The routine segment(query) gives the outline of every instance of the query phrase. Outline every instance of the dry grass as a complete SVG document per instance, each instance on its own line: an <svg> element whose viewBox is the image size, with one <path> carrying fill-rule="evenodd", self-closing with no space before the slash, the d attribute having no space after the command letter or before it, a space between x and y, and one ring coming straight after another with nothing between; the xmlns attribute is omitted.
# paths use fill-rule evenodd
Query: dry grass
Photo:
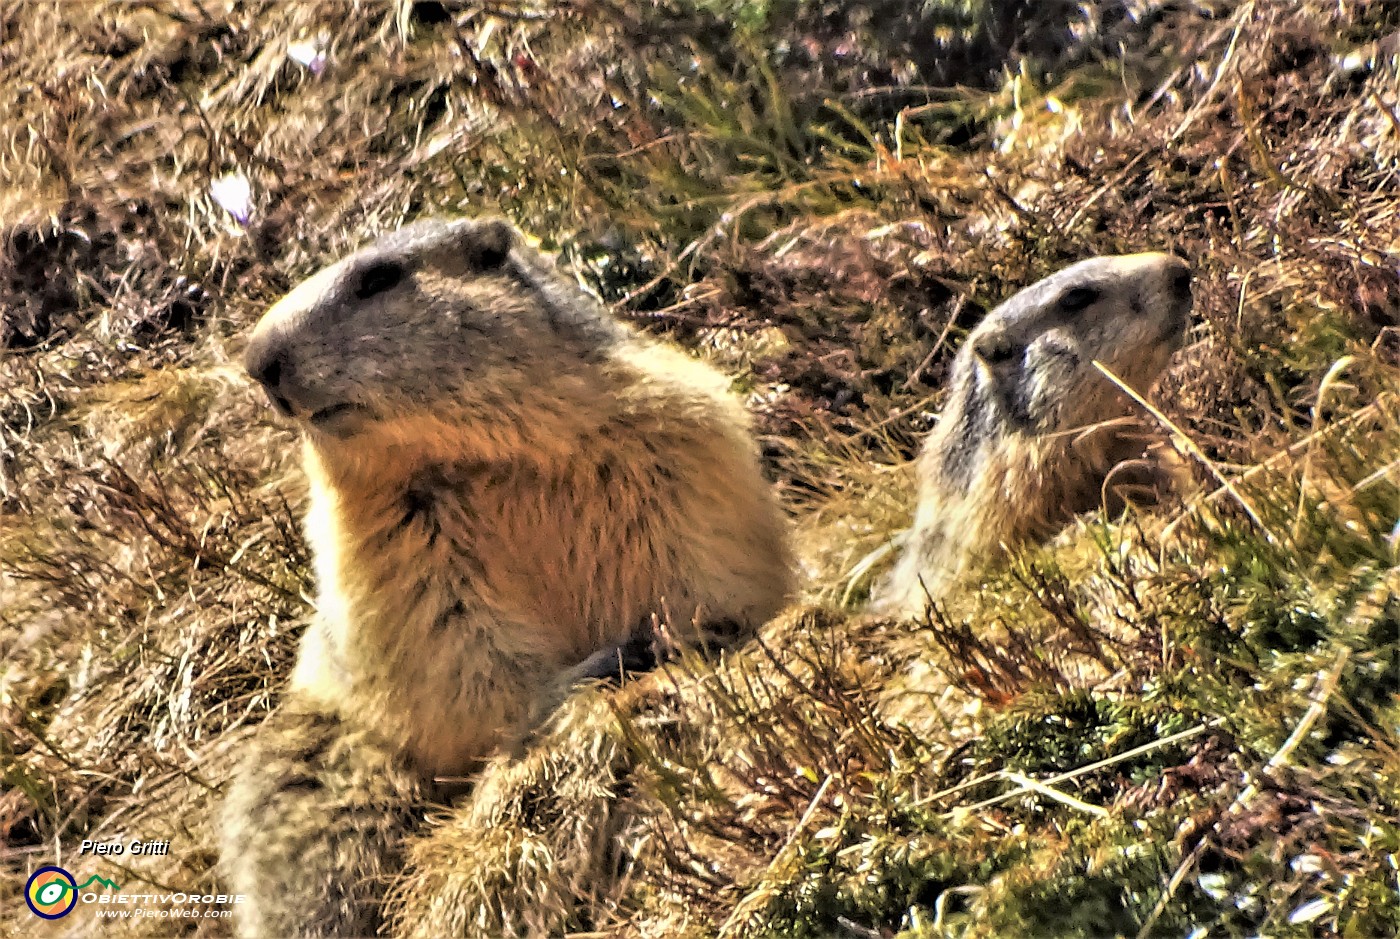
<svg viewBox="0 0 1400 939"><path fill-rule="evenodd" d="M810 598L825 604L772 623L764 642L716 666L689 661L622 693L581 696L533 753L423 830L393 912L406 931L585 931L647 935L1086 935L1095 921L1123 934L1360 935L1400 927L1393 885L1398 787L1396 565L1400 184L1400 21L1390 3L1133 4L1143 17L1114 18L1109 4L1026 13L1018 4L870 5L830 14L811 5L670 3L664 13L613 2L474 8L450 2L9 2L0 2L0 754L0 922L6 932L33 925L16 898L29 869L58 860L120 881L190 889L214 884L206 816L242 732L272 708L309 603L294 442L234 375L239 336L275 295L367 234L430 211L501 211L558 248L622 316L695 347L735 372L757 415L770 468L795 517ZM1171 516L1087 521L947 597L928 622L895 624L837 612L851 567L903 527L911 490L902 465L937 412L945 369L964 331L998 300L1070 259L1147 248L1178 250L1198 271L1194 341L1153 398L1191 445L1202 492ZM73 857L82 838L170 837L172 857L111 865ZM212 182L246 177L253 198L244 224L215 202ZM288 57L308 41L325 53L319 71Z"/></svg>

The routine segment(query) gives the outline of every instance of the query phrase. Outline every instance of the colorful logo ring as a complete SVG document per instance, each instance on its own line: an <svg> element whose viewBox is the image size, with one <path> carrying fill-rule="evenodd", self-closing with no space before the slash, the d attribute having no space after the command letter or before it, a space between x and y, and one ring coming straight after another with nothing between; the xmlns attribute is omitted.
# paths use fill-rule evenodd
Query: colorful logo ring
<svg viewBox="0 0 1400 939"><path fill-rule="evenodd" d="M39 917L51 920L58 919L68 914L76 906L78 889L74 877L62 867L47 866L36 870L28 879L25 889L25 900L30 910Z"/></svg>

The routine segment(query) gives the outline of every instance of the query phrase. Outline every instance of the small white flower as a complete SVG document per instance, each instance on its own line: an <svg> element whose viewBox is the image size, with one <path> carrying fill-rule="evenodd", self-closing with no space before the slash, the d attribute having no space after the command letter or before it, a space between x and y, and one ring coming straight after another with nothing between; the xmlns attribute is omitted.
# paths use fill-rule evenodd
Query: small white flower
<svg viewBox="0 0 1400 939"><path fill-rule="evenodd" d="M210 193L213 199L242 225L246 225L251 215L251 185L247 177L241 173L235 172L219 177L210 183Z"/></svg>
<svg viewBox="0 0 1400 939"><path fill-rule="evenodd" d="M1318 919L1327 913L1331 908L1332 904L1330 899L1323 897L1305 903L1296 908L1290 915L1288 919L1290 924L1308 923Z"/></svg>
<svg viewBox="0 0 1400 939"><path fill-rule="evenodd" d="M1313 854L1301 854L1291 860L1290 865L1294 871L1302 874L1315 873L1323 870L1324 866L1320 856Z"/></svg>
<svg viewBox="0 0 1400 939"><path fill-rule="evenodd" d="M287 50L288 57L307 69L315 75L320 75L326 66L326 52L325 45L326 37L322 34L308 39L304 39L289 43Z"/></svg>
<svg viewBox="0 0 1400 939"><path fill-rule="evenodd" d="M1224 901L1230 894L1230 880L1226 875L1215 873L1204 873L1199 875L1198 882L1202 890L1218 902Z"/></svg>

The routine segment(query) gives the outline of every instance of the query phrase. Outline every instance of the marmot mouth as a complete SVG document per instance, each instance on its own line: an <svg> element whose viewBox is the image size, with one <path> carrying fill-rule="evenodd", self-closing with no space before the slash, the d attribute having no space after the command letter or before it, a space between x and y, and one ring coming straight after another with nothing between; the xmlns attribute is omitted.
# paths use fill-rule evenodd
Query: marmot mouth
<svg viewBox="0 0 1400 939"><path fill-rule="evenodd" d="M314 426L320 427L347 413L362 410L360 404L348 403L340 403L319 409L311 414L307 420Z"/></svg>
<svg viewBox="0 0 1400 939"><path fill-rule="evenodd" d="M283 417L292 417L294 413L294 409L288 399L269 387L265 389L271 406L275 413Z"/></svg>
<svg viewBox="0 0 1400 939"><path fill-rule="evenodd" d="M1189 305L1174 310L1164 327L1163 335L1161 341L1171 344L1175 350L1184 347L1191 325L1191 309Z"/></svg>

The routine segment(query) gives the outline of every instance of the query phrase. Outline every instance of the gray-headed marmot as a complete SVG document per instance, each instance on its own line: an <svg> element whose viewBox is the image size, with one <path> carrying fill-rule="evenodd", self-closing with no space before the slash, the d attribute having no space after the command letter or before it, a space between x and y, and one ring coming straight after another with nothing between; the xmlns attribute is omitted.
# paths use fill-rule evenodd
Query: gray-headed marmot
<svg viewBox="0 0 1400 939"><path fill-rule="evenodd" d="M1050 535L1073 515L1101 504L1105 482L1118 464L1144 455L1143 426L1125 419L1131 412L1127 397L1092 364L1098 360L1131 387L1145 390L1160 374L1183 341L1192 304L1191 275L1185 263L1169 254L1146 253L1086 260L1058 272L1021 291L991 312L968 336L953 364L946 407L917 460L919 492L914 522L895 567L874 592L873 606L882 612L918 613L974 561L992 551Z"/></svg>
<svg viewBox="0 0 1400 939"><path fill-rule="evenodd" d="M492 751L528 732L575 678L601 672L626 644L659 620L684 639L743 634L777 613L792 587L782 514L761 471L744 411L715 370L622 326L502 221L431 220L404 227L310 277L268 311L251 335L244 364L281 412L301 426L312 501L306 524L318 581L317 616L305 634L285 705L260 728L230 789L223 813L222 863L234 891L249 897L239 927L243 935L370 934L378 927L377 879L392 872L412 802L432 778L469 776Z"/></svg>

